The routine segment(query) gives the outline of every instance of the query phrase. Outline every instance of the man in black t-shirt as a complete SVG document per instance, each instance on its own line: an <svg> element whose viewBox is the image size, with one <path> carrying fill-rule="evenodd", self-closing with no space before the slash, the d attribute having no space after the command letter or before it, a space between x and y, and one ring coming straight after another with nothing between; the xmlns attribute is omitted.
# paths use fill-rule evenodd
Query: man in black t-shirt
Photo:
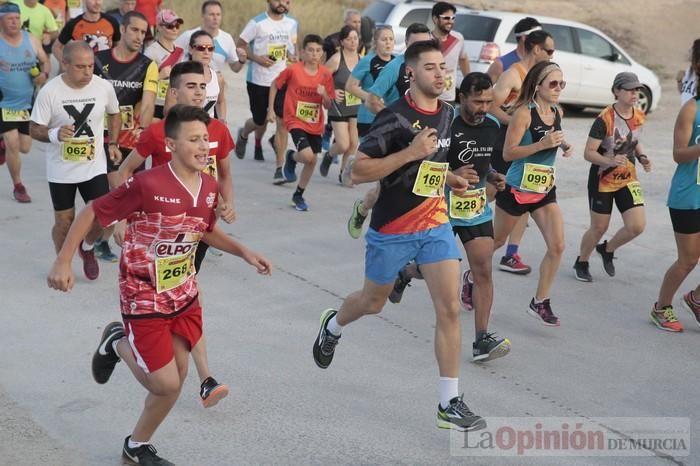
<svg viewBox="0 0 700 466"><path fill-rule="evenodd" d="M343 327L364 316L380 313L392 289L396 275L407 262L413 260L420 265L432 298L436 314L436 336L435 349L440 373L437 427L467 431L485 427L485 421L470 411L459 394L458 378L461 359L460 311L457 294L459 279L459 252L448 221L444 190L446 185L460 194L469 188L467 180L449 172L447 159L450 143L450 126L454 112L452 107L438 100L445 86L444 58L438 46L432 40L412 44L405 53L406 68L411 82L409 92L380 113L359 149L353 172L353 180L357 182L382 181L379 198L372 212L370 228L366 236L367 245L364 288L347 296L339 310L328 309L321 314L321 326L313 347L313 356L316 364L325 370L330 364Z"/></svg>

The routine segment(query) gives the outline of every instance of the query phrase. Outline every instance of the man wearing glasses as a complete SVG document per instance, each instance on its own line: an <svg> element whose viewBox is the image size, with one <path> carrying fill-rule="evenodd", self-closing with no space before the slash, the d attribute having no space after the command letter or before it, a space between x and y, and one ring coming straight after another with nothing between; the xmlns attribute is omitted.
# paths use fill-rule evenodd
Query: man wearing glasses
<svg viewBox="0 0 700 466"><path fill-rule="evenodd" d="M212 58L213 66L215 70L220 72L224 70L227 64L233 72L239 72L247 60L247 54L245 50L241 48L237 48L233 37L227 32L220 29L222 23L223 9L221 2L217 0L207 0L201 5L202 21L202 25L193 29L187 30L176 39L175 45L185 50L188 49L191 35L198 30L203 30L210 34L214 40L214 52Z"/></svg>
<svg viewBox="0 0 700 466"><path fill-rule="evenodd" d="M464 47L464 39L461 33L453 30L456 16L456 9L454 5L446 2L437 2L432 9L432 20L435 26L432 32L433 36L437 39L444 57L446 66L445 89L440 98L445 101L452 103L456 103L457 66L459 66L464 77L470 72L469 58L468 54Z"/></svg>

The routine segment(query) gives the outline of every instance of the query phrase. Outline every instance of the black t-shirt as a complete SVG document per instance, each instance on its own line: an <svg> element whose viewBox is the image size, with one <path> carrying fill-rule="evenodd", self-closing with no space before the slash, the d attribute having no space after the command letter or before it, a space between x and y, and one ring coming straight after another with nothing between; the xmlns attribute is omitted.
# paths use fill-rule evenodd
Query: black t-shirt
<svg viewBox="0 0 700 466"><path fill-rule="evenodd" d="M410 80L406 72L406 64L405 62L401 64L399 70L398 79L395 85L396 85L397 90L400 97L404 96L408 90L410 86Z"/></svg>
<svg viewBox="0 0 700 466"><path fill-rule="evenodd" d="M414 161L401 167L381 180L381 187L378 200L372 211L370 227L379 232L389 234L409 234L433 228L448 222L444 193L438 197L425 197L417 195L413 192L414 184L423 161ZM401 151L410 145L416 134L426 127L434 128L437 132L438 148L436 152L424 160L446 164L450 143L450 125L454 115L454 109L448 104L441 101L435 113L428 113L414 106L410 100L410 96L404 96L378 114L371 128L359 148L361 152L372 158L382 158Z"/></svg>
<svg viewBox="0 0 700 466"><path fill-rule="evenodd" d="M376 80L380 73L384 68L394 57L393 54L389 60L383 60L379 55L375 55L371 60L369 65L370 73L373 79L373 81Z"/></svg>
<svg viewBox="0 0 700 466"><path fill-rule="evenodd" d="M498 140L500 132L500 126L497 120L488 114L481 124L474 126L468 124L459 116L453 121L451 129L451 141L448 159L451 171L471 163L479 176L479 182L476 188L485 186L490 167L490 159Z"/></svg>

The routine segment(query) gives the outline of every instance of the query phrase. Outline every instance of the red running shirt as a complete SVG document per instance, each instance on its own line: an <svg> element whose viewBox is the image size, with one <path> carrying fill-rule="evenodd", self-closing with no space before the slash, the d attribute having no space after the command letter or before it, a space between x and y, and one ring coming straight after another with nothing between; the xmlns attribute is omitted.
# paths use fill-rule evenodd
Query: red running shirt
<svg viewBox="0 0 700 466"><path fill-rule="evenodd" d="M322 135L324 130L324 114L322 98L316 90L319 84L324 86L327 94L332 97L336 96L332 74L325 66L320 65L316 75L310 75L305 71L303 62L297 62L287 67L275 80L278 90L287 85L284 103L284 122L288 130L295 129L300 129L311 135Z"/></svg>
<svg viewBox="0 0 700 466"><path fill-rule="evenodd" d="M218 189L215 179L205 174L201 176L199 191L194 195L188 191L172 170L169 163L137 174L119 187L94 201L92 205L98 222L104 227L124 219L128 220L119 269L119 282L121 311L124 319L170 317L184 310L198 294L194 265L194 253L203 233L213 231L216 219L215 213Z"/></svg>
<svg viewBox="0 0 700 466"><path fill-rule="evenodd" d="M140 156L144 158L152 157L152 166L154 167L165 164L171 160L171 152L167 147L165 142L164 125L166 120L161 120L148 126L140 135L135 148ZM221 121L212 118L208 126L209 138L209 156L205 172L216 178L218 173L216 161L224 159L228 157L230 152L236 147L228 128Z"/></svg>

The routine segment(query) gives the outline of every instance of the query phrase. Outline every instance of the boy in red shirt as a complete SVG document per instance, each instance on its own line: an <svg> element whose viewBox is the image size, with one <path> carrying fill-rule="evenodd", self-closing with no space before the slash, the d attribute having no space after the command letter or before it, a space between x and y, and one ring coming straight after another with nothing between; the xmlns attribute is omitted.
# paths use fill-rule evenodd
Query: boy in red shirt
<svg viewBox="0 0 700 466"><path fill-rule="evenodd" d="M221 250L240 257L264 275L271 274L271 264L264 258L230 237L215 224L218 187L215 179L202 171L206 166L209 147L207 125L211 118L201 108L189 106L175 106L169 113L165 121L166 142L172 153L172 160L168 163L138 174L108 194L88 204L74 222L48 277L48 287L69 292L75 280L70 263L80 242L95 220L105 227L126 218L127 228L121 259L119 283L122 318L124 322L112 322L106 327L92 361L93 376L98 383L107 383L119 360L124 360L136 378L149 392L141 415L132 433L124 441L122 458L130 464L173 464L159 457L150 439L176 402L187 373L189 353L199 343L202 332L202 318L193 263L194 252L200 239Z"/></svg>
<svg viewBox="0 0 700 466"><path fill-rule="evenodd" d="M292 197L292 204L298 211L308 211L308 205L302 196L313 173L318 154L322 152L321 141L324 128L325 113L323 107L328 108L334 103L335 95L332 73L320 63L323 56L323 38L314 34L308 34L303 41L302 62L295 63L287 67L276 79L270 89L267 121L275 122L274 102L278 89L287 86L284 102L284 122L293 140L297 151L287 151L283 172L287 182L294 182L297 178L295 171L297 162L304 164L297 188Z"/></svg>

